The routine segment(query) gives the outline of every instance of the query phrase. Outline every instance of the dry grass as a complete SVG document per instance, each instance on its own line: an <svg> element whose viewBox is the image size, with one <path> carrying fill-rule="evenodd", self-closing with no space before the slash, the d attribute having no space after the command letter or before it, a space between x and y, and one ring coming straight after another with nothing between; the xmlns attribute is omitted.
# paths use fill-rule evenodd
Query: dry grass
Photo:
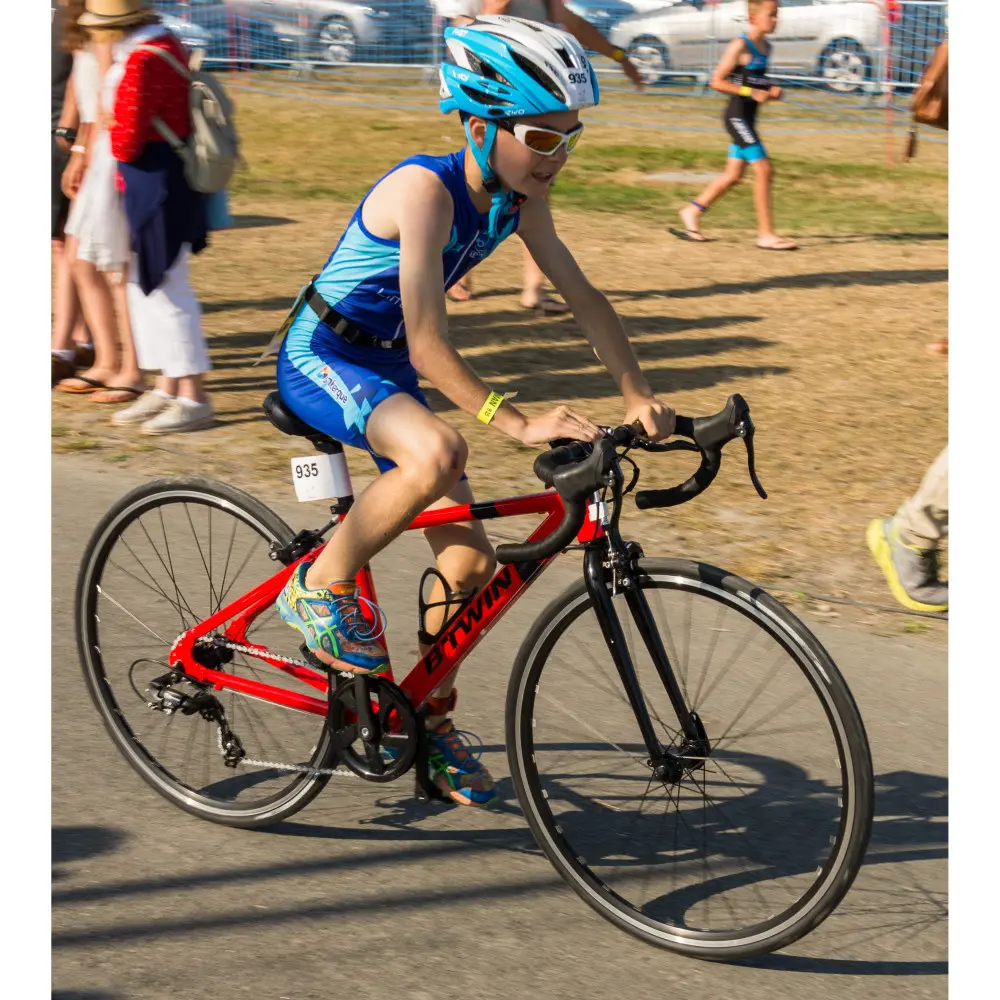
<svg viewBox="0 0 1000 1000"><path fill-rule="evenodd" d="M764 254L752 248L752 234L733 229L711 244L692 246L664 234L662 218L581 210L556 197L557 225L583 267L624 316L634 347L657 392L685 414L713 413L737 390L749 400L757 427L758 471L771 499L760 501L749 483L742 446L731 445L719 479L706 496L682 508L642 516L631 510L626 523L651 553L695 556L787 589L891 604L864 545L864 525L873 516L891 513L915 485L947 437L947 364L924 353L923 344L947 330L947 241L931 229L891 233L848 211L831 230L798 231L805 248L798 254ZM247 181L234 199L238 228L218 235L194 267L215 367L209 380L220 423L208 431L160 443L121 435L105 438L107 408L54 393L54 450L94 450L112 460L173 472L194 470L251 483L258 476L285 478L289 456L303 449L271 428L261 415L260 402L273 387L273 361L251 368L303 280L319 269L354 206L327 198L265 196ZM513 240L476 273L475 300L450 307L452 339L486 382L519 390L518 404L532 411L566 400L603 422L617 422L623 414L613 386L572 321L533 318L518 307L521 247ZM471 441L470 479L481 498L534 490L530 452L476 423L432 390L431 405ZM687 476L690 458L667 456L644 462L644 485L666 485ZM320 146L310 142L313 169L327 183L342 183L335 158L318 164ZM351 454L350 466L360 481L372 473L366 455ZM256 137L255 170L265 158L262 138ZM360 173L360 143L352 149L352 169ZM889 203L893 181L874 194ZM830 605L819 613L834 616L844 610ZM381 163L371 163L364 176L375 176Z"/></svg>

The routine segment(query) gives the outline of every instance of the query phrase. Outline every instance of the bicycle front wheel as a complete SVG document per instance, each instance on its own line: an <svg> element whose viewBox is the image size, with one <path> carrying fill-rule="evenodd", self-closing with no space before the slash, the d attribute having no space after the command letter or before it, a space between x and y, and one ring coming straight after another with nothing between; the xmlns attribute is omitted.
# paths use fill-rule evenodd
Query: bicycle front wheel
<svg viewBox="0 0 1000 1000"><path fill-rule="evenodd" d="M538 844L575 891L604 917L648 942L697 958L735 960L775 951L800 938L825 918L845 895L862 863L872 821L873 783L870 755L862 721L844 679L818 641L784 606L746 581L704 564L666 560L644 563L638 579L685 701L704 724L708 753L685 750L676 714L621 594L613 599L660 744L680 750L684 769L678 778L655 778L635 718L582 582L558 597L537 622L519 651L508 691L506 722L510 767L518 797Z"/></svg>
<svg viewBox="0 0 1000 1000"><path fill-rule="evenodd" d="M225 765L218 722L201 714L157 710L150 683L169 673L168 652L177 637L275 573L279 565L268 557L271 543L289 543L294 533L274 512L243 491L204 478L158 480L137 488L121 499L97 526L84 555L77 586L76 625L79 654L88 689L116 746L144 779L174 804L204 819L237 827L256 827L278 822L302 808L325 786L334 752L325 717L243 695L230 689L215 691L182 677L173 687L182 697L211 693L224 711L227 724L243 745L247 757L235 767ZM217 669L320 697L319 693L257 659L236 652ZM288 656L297 656L293 632L281 622L273 608L259 615L248 632L249 641Z"/></svg>

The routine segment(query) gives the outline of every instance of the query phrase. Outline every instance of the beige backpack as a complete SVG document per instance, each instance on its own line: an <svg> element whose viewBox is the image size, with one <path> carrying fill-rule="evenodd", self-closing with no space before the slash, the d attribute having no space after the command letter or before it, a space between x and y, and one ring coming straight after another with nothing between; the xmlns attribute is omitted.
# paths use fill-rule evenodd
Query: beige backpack
<svg viewBox="0 0 1000 1000"><path fill-rule="evenodd" d="M234 121L234 105L218 79L201 68L203 52L194 52L187 67L168 51L151 45L139 45L137 49L156 53L188 80L192 130L187 140L183 141L158 117L154 118L153 125L184 163L185 178L192 189L204 193L213 193L223 190L229 183L239 158L239 140Z"/></svg>

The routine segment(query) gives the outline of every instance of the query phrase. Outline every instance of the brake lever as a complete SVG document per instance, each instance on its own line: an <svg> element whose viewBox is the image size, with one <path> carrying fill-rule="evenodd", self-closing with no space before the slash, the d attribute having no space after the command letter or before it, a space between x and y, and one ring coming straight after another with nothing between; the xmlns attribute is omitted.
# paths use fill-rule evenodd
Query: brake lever
<svg viewBox="0 0 1000 1000"><path fill-rule="evenodd" d="M767 494L757 476L755 469L755 457L753 441L755 429L748 411L736 428L739 435L744 441L746 447L749 473L752 483L761 499L767 499Z"/></svg>

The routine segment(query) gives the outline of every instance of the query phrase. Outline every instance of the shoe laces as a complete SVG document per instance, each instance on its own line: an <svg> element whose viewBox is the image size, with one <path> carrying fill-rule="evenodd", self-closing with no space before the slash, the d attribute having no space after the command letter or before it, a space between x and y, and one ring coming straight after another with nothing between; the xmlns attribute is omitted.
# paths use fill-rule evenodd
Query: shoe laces
<svg viewBox="0 0 1000 1000"><path fill-rule="evenodd" d="M331 592L331 609L346 637L355 642L371 642L381 637L386 630L387 620L383 611L376 603L362 596L354 594L339 595ZM374 622L370 622L365 616L363 605L373 614Z"/></svg>
<svg viewBox="0 0 1000 1000"><path fill-rule="evenodd" d="M463 770L467 770L472 765L478 764L485 749L485 744L479 736L471 732L457 729L452 725L451 729L444 733L433 732L431 736L438 740L454 759L455 763ZM471 741L475 741L478 746L473 746Z"/></svg>

